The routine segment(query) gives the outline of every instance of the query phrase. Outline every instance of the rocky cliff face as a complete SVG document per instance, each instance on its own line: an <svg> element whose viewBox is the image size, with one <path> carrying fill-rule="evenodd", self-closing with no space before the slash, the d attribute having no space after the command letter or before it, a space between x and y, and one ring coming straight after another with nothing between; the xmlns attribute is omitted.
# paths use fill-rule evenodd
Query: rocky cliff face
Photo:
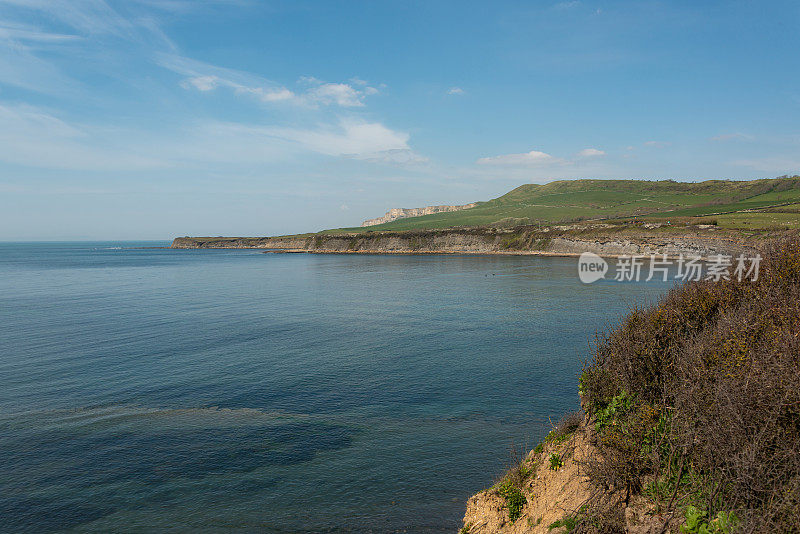
<svg viewBox="0 0 800 534"><path fill-rule="evenodd" d="M475 207L478 203L472 203L458 206L449 205L429 206L421 208L396 208L390 210L382 217L367 220L362 223L360 227L366 227L391 222L398 219L405 218L414 217L444 212L452 212Z"/></svg>
<svg viewBox="0 0 800 534"><path fill-rule="evenodd" d="M621 235L597 233L582 233L578 231L530 228L512 230L492 228L405 232L368 232L357 234L316 234L301 236L250 238L176 238L172 244L172 248L245 248L274 249L298 252L321 253L431 253L545 255L577 256L584 252L593 252L602 256L665 254L671 255L695 255L707 258L717 254L739 255L753 253L759 244L730 235L687 232L679 237L653 233L639 233L635 235Z"/></svg>
<svg viewBox="0 0 800 534"><path fill-rule="evenodd" d="M581 514L581 508L597 491L607 491L592 484L587 471L588 461L597 454L592 427L584 422L569 438L562 442L543 443L541 450L530 451L521 464L524 479L518 482L523 502L518 517L512 521L509 511L509 504L504 496L501 482L472 496L467 502L461 534L565 534L572 529L569 518ZM644 498L633 498L626 504L620 526L629 534L660 534L677 531L677 521L672 516L662 517ZM558 464L551 463L552 456L560 459Z"/></svg>

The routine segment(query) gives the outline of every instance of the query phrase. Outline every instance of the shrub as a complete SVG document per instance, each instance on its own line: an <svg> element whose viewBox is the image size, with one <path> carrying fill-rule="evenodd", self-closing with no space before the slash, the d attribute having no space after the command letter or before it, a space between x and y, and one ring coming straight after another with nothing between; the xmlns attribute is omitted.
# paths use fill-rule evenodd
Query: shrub
<svg viewBox="0 0 800 534"><path fill-rule="evenodd" d="M541 452L544 443L563 443L571 437L583 421L584 417L581 412L572 412L564 416L552 429L545 438L543 443L540 443L534 451Z"/></svg>
<svg viewBox="0 0 800 534"><path fill-rule="evenodd" d="M523 486L534 470L534 466L529 467L525 455L525 447L521 448L512 444L509 450L510 465L502 477L495 486L500 496L504 498L505 502L505 506L508 511L510 520L514 521L519 518L527 501L522 491Z"/></svg>
<svg viewBox="0 0 800 534"><path fill-rule="evenodd" d="M680 531L685 534L732 534L735 530L738 523L738 518L734 513L721 511L717 515L713 520L707 521L708 513L693 506L688 506L685 512L685 524L680 526Z"/></svg>
<svg viewBox="0 0 800 534"><path fill-rule="evenodd" d="M586 508L585 506L574 513L568 513L563 516L562 519L557 520L548 526L548 531L558 528L564 528L566 533L572 532L579 524L584 517Z"/></svg>
<svg viewBox="0 0 800 534"><path fill-rule="evenodd" d="M796 518L800 516L800 307L800 240L794 238L766 246L759 281L692 282L673 289L655 306L635 308L617 329L598 336L593 361L585 367L580 382L581 401L596 430L599 458L587 467L591 479L627 500L631 493L644 492L663 511L673 513L687 505L686 532L799 532ZM604 513L619 513L609 508Z"/></svg>
<svg viewBox="0 0 800 534"><path fill-rule="evenodd" d="M552 470L558 470L563 466L563 462L559 454L555 453L551 453L548 458L549 464L549 468Z"/></svg>
<svg viewBox="0 0 800 534"><path fill-rule="evenodd" d="M527 502L526 498L519 488L514 485L509 480L505 480L498 488L498 492L505 500L505 505L508 511L510 521L514 521L520 517L524 506Z"/></svg>

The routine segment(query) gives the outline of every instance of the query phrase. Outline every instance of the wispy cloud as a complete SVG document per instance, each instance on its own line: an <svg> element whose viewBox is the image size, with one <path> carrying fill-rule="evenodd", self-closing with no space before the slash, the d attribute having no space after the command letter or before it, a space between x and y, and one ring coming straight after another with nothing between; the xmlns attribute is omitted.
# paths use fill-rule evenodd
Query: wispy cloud
<svg viewBox="0 0 800 534"><path fill-rule="evenodd" d="M710 138L711 141L717 141L742 140L753 140L754 138L753 136L742 133L737 132L735 133L731 133L718 135Z"/></svg>
<svg viewBox="0 0 800 534"><path fill-rule="evenodd" d="M654 140L650 140L643 143L644 146L656 148L663 148L668 146L671 144L668 142L658 141Z"/></svg>
<svg viewBox="0 0 800 534"><path fill-rule="evenodd" d="M462 88L458 87L451 87L447 92L448 95L463 95L466 93L465 92Z"/></svg>
<svg viewBox="0 0 800 534"><path fill-rule="evenodd" d="M92 133L89 129L68 123L42 109L24 105L16 106L0 105L0 161L25 166L42 168L95 170L124 169L141 169L167 166L166 162L144 155L137 154L136 147L114 146L113 141L98 132Z"/></svg>
<svg viewBox="0 0 800 534"><path fill-rule="evenodd" d="M482 166L498 166L523 169L530 168L536 168L553 170L557 168L586 169L588 164L595 167L606 153L598 148L585 148L576 153L571 157L557 157L541 151L534 150L524 153L515 153L479 158L475 163Z"/></svg>
<svg viewBox="0 0 800 534"><path fill-rule="evenodd" d="M218 66L173 54L157 54L157 63L163 67L185 77L180 83L183 88L209 92L221 88L231 89L235 94L251 96L262 102L286 102L311 107L335 105L341 107L364 107L364 97L378 93L378 89L359 79L351 84L326 82L313 77L304 77L299 80L300 87L294 91L283 85L254 74Z"/></svg>
<svg viewBox="0 0 800 534"><path fill-rule="evenodd" d="M102 58L95 63L99 66L108 63L111 56L129 54L133 48L146 54L155 49L175 50L175 46L162 30L157 20L139 8L139 2L122 3L123 12L102 0L0 0L0 84L5 84L44 94L64 94L74 92L81 84L71 77L64 66L78 54L89 65L93 64L92 58Z"/></svg>
<svg viewBox="0 0 800 534"><path fill-rule="evenodd" d="M4 40L10 42L24 43L28 45L37 44L60 43L82 39L79 35L68 34L44 31L34 26L4 21L0 21L0 40Z"/></svg>
<svg viewBox="0 0 800 534"><path fill-rule="evenodd" d="M553 7L554 9L561 10L572 9L577 7L581 5L581 2L577 0L566 0L568 1L557 2Z"/></svg>
<svg viewBox="0 0 800 534"><path fill-rule="evenodd" d="M101 34L130 35L135 25L119 13L103 0L0 0L0 5L19 11L34 11L44 14L48 19L57 21L83 34Z"/></svg>
<svg viewBox="0 0 800 534"><path fill-rule="evenodd" d="M194 89L204 92L212 91L218 88L226 88L234 91L234 93L248 95L264 102L272 102L282 100L294 100L298 95L281 85L256 75L213 65L174 54L166 54L162 53L156 55L156 62L163 67L185 77L181 82L181 86L187 89Z"/></svg>
<svg viewBox="0 0 800 534"><path fill-rule="evenodd" d="M577 153L578 157L584 158L593 157L604 156L605 152L601 150L594 148L586 148Z"/></svg>
<svg viewBox="0 0 800 534"><path fill-rule="evenodd" d="M373 95L379 93L378 89L369 85L363 80L356 78L353 85L342 83L331 83L322 81L312 77L305 77L300 80L311 87L304 93L296 96L297 98L304 103L312 105L337 105L343 107L364 107L364 98L369 95ZM353 87L355 84L360 88Z"/></svg>
<svg viewBox="0 0 800 534"><path fill-rule="evenodd" d="M163 132L157 135L143 131L114 129L99 126L70 123L41 108L0 104L0 161L29 167L82 170L132 170L148 168L185 168L208 162L231 165L265 163L290 158L295 154L314 153L326 156L387 163L416 163L425 161L408 146L409 134L391 129L380 123L346 119L330 124L322 124L306 128L210 121L187 124L178 132Z"/></svg>
<svg viewBox="0 0 800 534"><path fill-rule="evenodd" d="M374 123L351 120L343 120L335 125L327 125L312 129L269 127L262 127L251 129L252 132L296 143L309 150L325 155L353 157L358 159L373 158L390 151L397 150L410 150L407 143L409 138L408 134L392 130L379 123Z"/></svg>
<svg viewBox="0 0 800 534"><path fill-rule="evenodd" d="M480 165L520 166L551 164L560 161L549 154L540 151L532 150L530 152L509 154L480 158L475 162Z"/></svg>
<svg viewBox="0 0 800 534"><path fill-rule="evenodd" d="M357 158L367 161L405 166L408 165L417 165L429 162L428 158L421 155L409 148L399 148L395 149L391 149L378 152L369 155L361 156Z"/></svg>

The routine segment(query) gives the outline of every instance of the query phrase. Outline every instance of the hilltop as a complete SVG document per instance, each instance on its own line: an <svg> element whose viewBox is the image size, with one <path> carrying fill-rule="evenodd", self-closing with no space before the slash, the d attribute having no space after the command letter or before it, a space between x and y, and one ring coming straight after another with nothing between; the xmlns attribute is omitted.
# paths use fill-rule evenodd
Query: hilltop
<svg viewBox="0 0 800 534"><path fill-rule="evenodd" d="M183 237L175 239L172 248L255 248L327 253L471 253L576 255L586 250L605 255L666 253L671 254L735 254L757 248L765 238L794 234L800 229L800 176L748 181L715 180L693 183L671 181L607 180L579 180L523 185L493 200L475 203L474 207L401 218L384 223L363 227L333 229L312 233L273 237Z"/></svg>
<svg viewBox="0 0 800 534"><path fill-rule="evenodd" d="M592 220L621 220L635 218L672 223L697 222L698 218L714 216L719 226L730 228L760 229L772 227L797 228L800 224L800 176L744 181L714 180L692 183L669 180L659 181L627 180L565 180L542 184L525 184L497 198L484 202L476 202L473 208L405 218L363 228L359 227L328 230L325 233L353 233L369 231L404 231L461 227L546 225Z"/></svg>

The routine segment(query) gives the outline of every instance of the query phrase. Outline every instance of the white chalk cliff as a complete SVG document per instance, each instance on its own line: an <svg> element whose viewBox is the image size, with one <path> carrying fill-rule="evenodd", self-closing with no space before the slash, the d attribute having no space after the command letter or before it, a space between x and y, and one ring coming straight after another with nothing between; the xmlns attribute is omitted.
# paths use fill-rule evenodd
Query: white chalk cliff
<svg viewBox="0 0 800 534"><path fill-rule="evenodd" d="M382 217L367 220L362 223L361 227L371 226L391 222L399 219L445 212L452 212L475 207L478 203L471 203L464 205L447 205L429 206L421 208L397 208L391 209Z"/></svg>

